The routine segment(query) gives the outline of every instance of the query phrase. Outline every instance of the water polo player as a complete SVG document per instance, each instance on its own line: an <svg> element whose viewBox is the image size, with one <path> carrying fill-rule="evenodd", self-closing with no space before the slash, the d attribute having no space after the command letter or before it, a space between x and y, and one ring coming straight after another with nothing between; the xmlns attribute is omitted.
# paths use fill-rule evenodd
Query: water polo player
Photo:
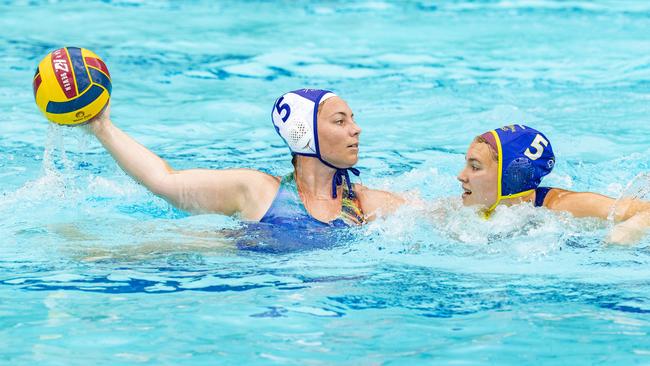
<svg viewBox="0 0 650 366"><path fill-rule="evenodd" d="M90 123L88 128L111 154L124 171L152 192L179 208L194 213L219 213L227 215L238 215L246 221L258 221L272 224L285 225L300 222L302 226L324 226L357 225L375 217L379 212L388 213L404 202L401 198L388 192L369 189L359 184L351 184L350 173L360 174L354 167L358 159L360 129L355 122L352 111L343 99L326 90L303 89L287 93L280 97L273 106L272 120L276 130L288 145L293 156L294 171L287 176L277 177L255 170L245 169L214 170L198 169L175 171L166 162L130 137L111 122L108 109Z"/></svg>
<svg viewBox="0 0 650 366"><path fill-rule="evenodd" d="M462 195L463 204L469 206L478 205L484 215L489 216L499 204L510 205L529 201L536 207L545 207L552 210L568 212L577 217L595 217L606 219L616 203L615 221L625 221L615 227L610 234L609 240L613 242L632 242L640 239L646 228L650 226L650 203L631 199L617 201L609 197L591 192L574 192L557 188L539 186L543 177L550 173L555 164L555 157L550 142L544 134L532 128L521 125L511 125L486 132L474 139L467 150L465 166L457 177L464 191Z"/></svg>

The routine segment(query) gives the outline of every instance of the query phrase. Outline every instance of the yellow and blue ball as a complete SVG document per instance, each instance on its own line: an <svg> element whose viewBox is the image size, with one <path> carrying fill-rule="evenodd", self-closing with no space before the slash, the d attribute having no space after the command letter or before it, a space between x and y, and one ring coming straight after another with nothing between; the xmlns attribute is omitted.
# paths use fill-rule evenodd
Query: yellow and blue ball
<svg viewBox="0 0 650 366"><path fill-rule="evenodd" d="M94 53L86 49L74 47L64 47L56 50L47 55L39 64L33 80L33 88L36 104L48 120L57 124L73 126L82 124L99 114L109 101L111 90L111 78L105 63Z"/></svg>

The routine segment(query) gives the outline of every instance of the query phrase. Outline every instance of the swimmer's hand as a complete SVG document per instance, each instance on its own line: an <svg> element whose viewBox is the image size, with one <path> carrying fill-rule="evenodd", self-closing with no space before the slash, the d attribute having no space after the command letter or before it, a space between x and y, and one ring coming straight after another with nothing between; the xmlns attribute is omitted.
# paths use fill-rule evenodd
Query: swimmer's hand
<svg viewBox="0 0 650 366"><path fill-rule="evenodd" d="M606 237L606 242L613 244L624 245L631 245L636 243L642 239L650 227L650 212L646 211L637 214L625 221L615 225Z"/></svg>
<svg viewBox="0 0 650 366"><path fill-rule="evenodd" d="M96 116L89 120L89 122L80 127L87 133L92 134L96 134L99 128L109 123L110 123L110 101L100 113Z"/></svg>

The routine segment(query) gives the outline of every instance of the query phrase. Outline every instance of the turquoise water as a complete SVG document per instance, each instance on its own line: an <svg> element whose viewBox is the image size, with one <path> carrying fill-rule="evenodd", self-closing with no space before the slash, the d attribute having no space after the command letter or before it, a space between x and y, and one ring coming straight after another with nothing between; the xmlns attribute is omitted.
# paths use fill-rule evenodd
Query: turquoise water
<svg viewBox="0 0 650 366"><path fill-rule="evenodd" d="M601 241L611 223L554 214L524 206L500 209L489 223L458 207L460 189L454 177L463 164L463 152L474 135L507 123L522 122L546 132L559 159L554 172L543 181L548 185L618 196L632 192L647 198L650 166L650 4L632 1L279 2L135 1L67 2L0 1L0 233L0 364L38 365L387 364L650 364L650 238L633 247L609 247ZM274 99L283 92L302 87L330 88L348 100L362 129L359 169L365 185L423 197L430 209L451 208L443 217L411 208L348 233L331 248L276 255L238 251L220 230L240 227L239 221L215 215L190 216L171 208L126 177L96 141L79 130L49 125L34 106L31 81L36 65L46 53L67 44L89 48L105 59L113 76L113 122L179 169L246 167L281 175L290 171L288 151L271 126L269 114Z"/></svg>

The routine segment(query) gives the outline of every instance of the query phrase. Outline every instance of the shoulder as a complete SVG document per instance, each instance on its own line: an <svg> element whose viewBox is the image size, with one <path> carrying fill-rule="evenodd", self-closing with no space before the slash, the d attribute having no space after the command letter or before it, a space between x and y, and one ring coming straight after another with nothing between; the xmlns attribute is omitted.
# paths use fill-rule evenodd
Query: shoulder
<svg viewBox="0 0 650 366"><path fill-rule="evenodd" d="M237 169L233 169L233 171L248 179L251 179L257 182L265 184L279 185L282 178L283 177L271 175L258 170L242 168Z"/></svg>
<svg viewBox="0 0 650 366"><path fill-rule="evenodd" d="M614 203L614 199L600 194L589 192L577 192L556 188L552 188L548 193L544 201L544 206L552 210L559 211L566 211L577 217L594 217L607 218L610 210Z"/></svg>
<svg viewBox="0 0 650 366"><path fill-rule="evenodd" d="M554 205L561 201L562 197L564 197L568 194L573 193L575 193L570 191L562 189L556 188L550 188L547 193L545 199L544 197L543 206L552 209Z"/></svg>
<svg viewBox="0 0 650 366"><path fill-rule="evenodd" d="M564 206L568 204L574 204L574 203L587 200L590 201L595 198L602 196L597 194L589 192L577 192L564 189L556 188L551 188L548 192L545 198L544 202L544 206L550 209L558 208Z"/></svg>
<svg viewBox="0 0 650 366"><path fill-rule="evenodd" d="M239 175L243 190L243 198L241 214L244 219L252 220L256 221L261 219L271 205L280 186L281 181L281 177L271 175L260 171L249 169L235 169L232 171Z"/></svg>

